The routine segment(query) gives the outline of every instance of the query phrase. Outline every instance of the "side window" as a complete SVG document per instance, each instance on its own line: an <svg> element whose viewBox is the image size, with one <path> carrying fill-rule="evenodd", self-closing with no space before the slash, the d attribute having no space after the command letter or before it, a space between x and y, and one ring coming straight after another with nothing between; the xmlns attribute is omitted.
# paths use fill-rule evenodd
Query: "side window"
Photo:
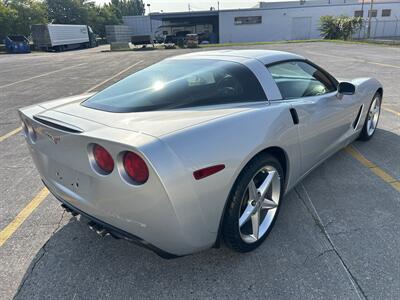
<svg viewBox="0 0 400 300"><path fill-rule="evenodd" d="M290 99L314 96L321 95L335 91L336 87L334 83L323 72L304 61L290 61L276 64L267 67L276 83L284 99Z"/></svg>

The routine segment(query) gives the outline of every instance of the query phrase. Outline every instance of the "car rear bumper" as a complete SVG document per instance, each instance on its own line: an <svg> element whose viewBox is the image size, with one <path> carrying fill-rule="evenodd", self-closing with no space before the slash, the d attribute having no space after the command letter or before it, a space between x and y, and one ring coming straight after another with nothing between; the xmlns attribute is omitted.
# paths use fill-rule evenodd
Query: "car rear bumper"
<svg viewBox="0 0 400 300"><path fill-rule="evenodd" d="M55 197L58 200L62 203L62 207L67 211L71 213L75 216L80 215L84 217L89 220L88 225L90 228L102 236L109 234L115 238L119 239L123 239L150 250L152 251L161 257L167 259L171 259L181 257L181 256L170 253L163 250L134 235L119 228L115 227L96 218L86 213L75 207L63 199L56 195L52 193ZM45 186L47 187L46 183L42 180Z"/></svg>

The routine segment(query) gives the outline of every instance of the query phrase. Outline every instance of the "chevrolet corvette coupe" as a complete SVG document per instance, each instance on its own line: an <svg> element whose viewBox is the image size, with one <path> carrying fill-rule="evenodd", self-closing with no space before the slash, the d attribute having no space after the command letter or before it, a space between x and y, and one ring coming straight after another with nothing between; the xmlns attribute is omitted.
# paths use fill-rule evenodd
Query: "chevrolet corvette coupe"
<svg viewBox="0 0 400 300"><path fill-rule="evenodd" d="M218 245L221 241L238 252L248 252L259 246L271 230L278 215L283 196L314 168L330 156L356 139L367 140L373 136L379 119L383 90L380 82L371 78L360 78L349 81L339 81L323 69L303 57L286 52L262 50L221 50L217 51L200 51L167 59L135 73L98 93L65 98L23 108L19 111L28 147L43 182L66 210L89 219L90 226L102 235L108 234L141 244L164 257L182 256Z"/></svg>

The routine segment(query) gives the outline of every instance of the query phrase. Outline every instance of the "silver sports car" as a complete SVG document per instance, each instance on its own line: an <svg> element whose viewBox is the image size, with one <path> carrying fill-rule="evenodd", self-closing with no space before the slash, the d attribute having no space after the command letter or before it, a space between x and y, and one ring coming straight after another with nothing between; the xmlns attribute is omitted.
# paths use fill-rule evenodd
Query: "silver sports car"
<svg viewBox="0 0 400 300"><path fill-rule="evenodd" d="M222 50L207 52L197 52L166 59L140 71L95 94L87 94L34 105L20 110L24 134L32 157L44 183L66 210L90 219L89 225L102 235L107 234L139 243L165 257L181 256L219 245L220 239L236 251L245 252L253 250L265 240L278 215L283 196L314 168L337 151L356 139L369 140L374 133L378 123L383 92L381 84L376 79L360 78L349 81L339 81L323 69L303 57L285 52L261 50Z"/></svg>

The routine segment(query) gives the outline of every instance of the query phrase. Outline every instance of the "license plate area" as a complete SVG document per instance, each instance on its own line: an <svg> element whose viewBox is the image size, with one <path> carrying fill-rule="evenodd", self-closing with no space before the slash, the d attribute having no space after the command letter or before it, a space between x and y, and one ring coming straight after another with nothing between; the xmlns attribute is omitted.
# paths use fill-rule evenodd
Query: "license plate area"
<svg viewBox="0 0 400 300"><path fill-rule="evenodd" d="M50 168L50 177L59 184L79 195L83 196L86 195L90 187L90 178L86 175L79 172L66 166L53 161L49 164Z"/></svg>

